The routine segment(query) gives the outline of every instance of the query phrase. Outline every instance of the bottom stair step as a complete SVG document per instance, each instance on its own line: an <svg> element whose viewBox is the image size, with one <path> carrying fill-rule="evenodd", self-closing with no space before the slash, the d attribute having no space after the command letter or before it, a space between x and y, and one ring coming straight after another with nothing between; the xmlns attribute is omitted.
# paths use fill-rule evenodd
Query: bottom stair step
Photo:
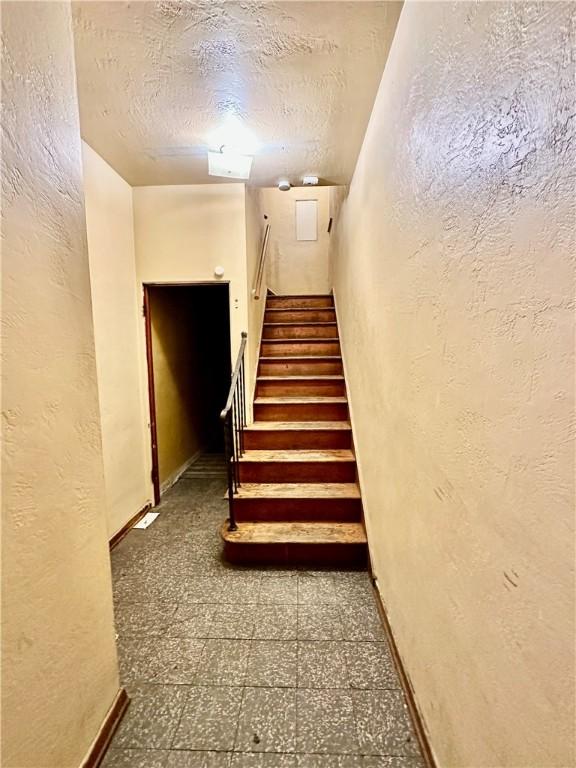
<svg viewBox="0 0 576 768"><path fill-rule="evenodd" d="M243 564L306 565L316 565L365 568L367 564L367 542L365 530L361 523L279 523L247 522L239 524L236 531L229 531L227 520L221 527L221 535L224 542L224 552L226 559L233 563Z"/></svg>
<svg viewBox="0 0 576 768"><path fill-rule="evenodd" d="M333 543L350 544L367 544L367 539L363 525L358 523L244 523L235 531L228 531L226 523L223 529L223 536L226 541L249 543L292 543L329 544Z"/></svg>

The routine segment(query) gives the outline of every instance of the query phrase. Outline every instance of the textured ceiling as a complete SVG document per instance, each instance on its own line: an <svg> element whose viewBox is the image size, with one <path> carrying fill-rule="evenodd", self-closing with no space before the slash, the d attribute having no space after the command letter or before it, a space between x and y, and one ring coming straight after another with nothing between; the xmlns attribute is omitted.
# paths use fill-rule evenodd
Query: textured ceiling
<svg viewBox="0 0 576 768"><path fill-rule="evenodd" d="M215 181L207 172L206 144L228 115L236 113L261 144L252 168L250 183L269 186L285 175L295 184L304 173L316 174L326 183L349 183L402 5L397 2L217 2L87 2L74 3L74 20L82 137L132 185L202 183Z"/></svg>

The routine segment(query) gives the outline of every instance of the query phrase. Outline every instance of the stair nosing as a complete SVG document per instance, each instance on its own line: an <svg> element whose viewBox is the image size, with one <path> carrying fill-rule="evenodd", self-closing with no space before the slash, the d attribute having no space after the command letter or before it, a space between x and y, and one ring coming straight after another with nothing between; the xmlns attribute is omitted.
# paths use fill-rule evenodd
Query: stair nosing
<svg viewBox="0 0 576 768"><path fill-rule="evenodd" d="M337 545L344 546L367 545L366 531L362 522L345 523L309 522L288 523L282 522L263 523L259 522L245 522L240 524L235 531L229 531L225 522L221 528L221 534L226 542L247 545L290 543L308 545ZM243 535L251 531L261 531L261 537L256 536L243 539ZM351 540L346 541L345 534L352 535ZM343 540L338 538L337 533L344 534ZM270 534L275 534L276 540L271 539Z"/></svg>
<svg viewBox="0 0 576 768"><path fill-rule="evenodd" d="M330 355L326 356L318 355L301 355L291 356L287 355L282 357L272 356L262 356L259 358L259 362L267 362L265 363L282 361L293 362L299 361L305 363L316 361L317 362L333 362L342 361L341 355Z"/></svg>
<svg viewBox="0 0 576 768"><path fill-rule="evenodd" d="M333 298L333 293L327 294L278 294L268 295L266 299L298 299L321 298Z"/></svg>
<svg viewBox="0 0 576 768"><path fill-rule="evenodd" d="M297 381L343 381L345 377L341 374L329 374L307 375L282 376L257 376L257 381L280 381L284 382Z"/></svg>
<svg viewBox="0 0 576 768"><path fill-rule="evenodd" d="M303 322L301 321L299 322L268 323L264 322L263 325L264 327L268 326L272 327L287 326L291 327L312 326L337 326L337 321L323 321Z"/></svg>
<svg viewBox="0 0 576 768"><path fill-rule="evenodd" d="M360 489L357 483L279 483L244 483L239 486L236 498L251 499L266 498L291 499L361 499ZM253 494L253 488L260 488L264 490L265 494ZM294 486L294 492L288 493L290 486ZM325 489L327 494L317 493Z"/></svg>
<svg viewBox="0 0 576 768"><path fill-rule="evenodd" d="M311 338L262 338L262 344L269 343L307 343L316 342L320 343L339 342L339 337L313 337Z"/></svg>
<svg viewBox="0 0 576 768"><path fill-rule="evenodd" d="M335 312L335 308L333 306L329 307L312 307L308 306L306 307L266 307L265 312L331 312Z"/></svg>
<svg viewBox="0 0 576 768"><path fill-rule="evenodd" d="M346 396L309 396L301 395L303 396L290 397L292 396L259 397L255 398L254 403L277 403L281 404L286 403L303 403L307 404L312 403L348 403Z"/></svg>
<svg viewBox="0 0 576 768"><path fill-rule="evenodd" d="M257 421L245 427L245 431L250 431L256 433L266 432L297 431L323 431L327 432L344 431L351 431L351 424L348 420L323 422L321 421ZM301 425L307 425L305 428Z"/></svg>
<svg viewBox="0 0 576 768"><path fill-rule="evenodd" d="M300 461L308 463L326 462L349 463L355 463L356 459L353 453L350 449L273 449L248 449L237 459L239 463L257 462L274 463L286 463L292 461Z"/></svg>

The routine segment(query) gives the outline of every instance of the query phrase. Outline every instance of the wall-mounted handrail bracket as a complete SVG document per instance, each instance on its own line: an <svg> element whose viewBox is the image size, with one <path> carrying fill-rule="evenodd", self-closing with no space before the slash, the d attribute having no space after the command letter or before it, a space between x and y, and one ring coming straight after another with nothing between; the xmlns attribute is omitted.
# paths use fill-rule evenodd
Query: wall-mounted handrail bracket
<svg viewBox="0 0 576 768"><path fill-rule="evenodd" d="M246 425L245 386L244 356L247 339L247 333L242 331L240 346L235 366L232 374L230 389L225 406L220 415L224 431L225 456L227 471L229 512L228 529L232 531L237 530L234 509L234 496L240 485L240 476L239 461L244 451L244 429Z"/></svg>

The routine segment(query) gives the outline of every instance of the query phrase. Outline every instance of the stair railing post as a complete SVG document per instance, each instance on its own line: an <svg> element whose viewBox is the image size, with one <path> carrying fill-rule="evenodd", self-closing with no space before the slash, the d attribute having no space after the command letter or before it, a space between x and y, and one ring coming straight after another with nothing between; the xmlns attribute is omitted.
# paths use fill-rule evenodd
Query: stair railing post
<svg viewBox="0 0 576 768"><path fill-rule="evenodd" d="M238 464L239 460L239 453L238 424L237 397L237 390L235 390L233 397L233 401L231 413L232 417L231 421L232 429L232 438L234 461L234 491L236 494L239 484L239 468Z"/></svg>
<svg viewBox="0 0 576 768"><path fill-rule="evenodd" d="M243 454L244 428L246 423L245 406L244 356L247 337L247 333L242 331L241 342L237 360L231 379L231 384L226 404L220 415L224 432L224 446L227 471L229 514L229 531L237 530L234 506L234 496L237 492L240 485L240 467L239 460Z"/></svg>
<svg viewBox="0 0 576 768"><path fill-rule="evenodd" d="M231 444L231 413L229 410L223 420L224 433L225 453L227 472L228 495L229 513L229 521L228 530L231 531L237 530L234 511L234 486L233 475L234 471L233 464L233 454Z"/></svg>
<svg viewBox="0 0 576 768"><path fill-rule="evenodd" d="M244 359L242 356L239 381L240 387L240 438L240 455L244 455L244 428L246 424L245 395Z"/></svg>

